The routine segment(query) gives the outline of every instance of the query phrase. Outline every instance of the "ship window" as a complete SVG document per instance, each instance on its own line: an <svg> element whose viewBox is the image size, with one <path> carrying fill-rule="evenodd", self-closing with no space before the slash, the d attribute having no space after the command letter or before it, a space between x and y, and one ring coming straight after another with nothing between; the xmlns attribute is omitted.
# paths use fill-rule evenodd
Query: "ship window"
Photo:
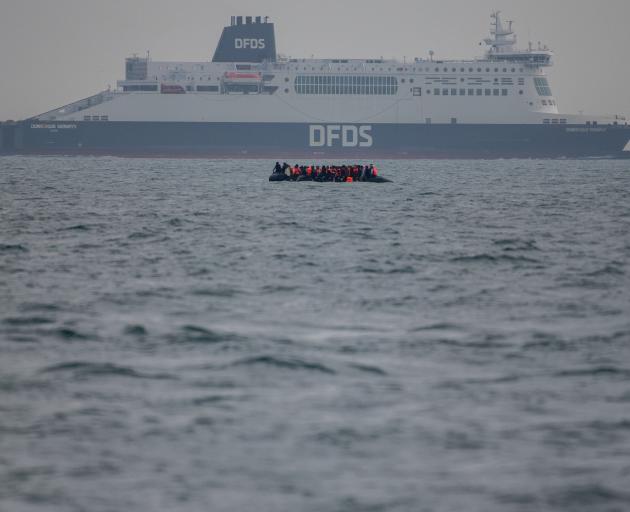
<svg viewBox="0 0 630 512"><path fill-rule="evenodd" d="M471 66L471 69L470 67L468 71L471 73L473 72L473 68Z"/></svg>
<svg viewBox="0 0 630 512"><path fill-rule="evenodd" d="M451 124L457 124L457 118L451 118Z"/></svg>
<svg viewBox="0 0 630 512"><path fill-rule="evenodd" d="M197 86L197 91L200 92L217 92L219 91L219 87L217 86Z"/></svg>
<svg viewBox="0 0 630 512"><path fill-rule="evenodd" d="M486 72L490 72L490 68L486 68Z"/></svg>
<svg viewBox="0 0 630 512"><path fill-rule="evenodd" d="M89 121L91 120L91 116L87 115L85 116L84 116L83 120L85 121Z"/></svg>
<svg viewBox="0 0 630 512"><path fill-rule="evenodd" d="M508 89L502 89L501 92L502 92L502 96L508 96Z"/></svg>
<svg viewBox="0 0 630 512"><path fill-rule="evenodd" d="M547 79L543 77L535 77L534 80L536 90L539 96L552 96L551 90L548 83Z"/></svg>
<svg viewBox="0 0 630 512"><path fill-rule="evenodd" d="M465 96L466 94L466 89L460 89L459 91L459 95L461 96Z"/></svg>
<svg viewBox="0 0 630 512"><path fill-rule="evenodd" d="M103 121L108 121L109 119L107 115L104 115L100 117L100 120Z"/></svg>
<svg viewBox="0 0 630 512"><path fill-rule="evenodd" d="M477 72L482 72L482 68L477 68Z"/></svg>
<svg viewBox="0 0 630 512"><path fill-rule="evenodd" d="M422 94L422 89L419 87L415 87L411 90L413 91L413 96L421 96Z"/></svg>
<svg viewBox="0 0 630 512"><path fill-rule="evenodd" d="M440 89L436 88L434 90L434 95L438 95L439 97L440 93Z"/></svg>
<svg viewBox="0 0 630 512"><path fill-rule="evenodd" d="M491 89L485 89L485 96L490 96L491 94Z"/></svg>
<svg viewBox="0 0 630 512"><path fill-rule="evenodd" d="M544 119L543 122L543 124L550 124L550 119Z"/></svg>
<svg viewBox="0 0 630 512"><path fill-rule="evenodd" d="M477 89L476 91L476 95L478 96L482 96L483 92L483 90L481 89Z"/></svg>
<svg viewBox="0 0 630 512"><path fill-rule="evenodd" d="M475 92L474 89L468 89L468 95L470 96L474 96Z"/></svg>
<svg viewBox="0 0 630 512"><path fill-rule="evenodd" d="M453 96L457 96L457 89L453 88L452 88L450 92L451 95Z"/></svg>
<svg viewBox="0 0 630 512"><path fill-rule="evenodd" d="M425 121L426 124L430 124L432 123L432 119L430 118L426 118Z"/></svg>
<svg viewBox="0 0 630 512"><path fill-rule="evenodd" d="M493 91L493 95L495 96L499 96L500 94L500 90L498 89L494 89Z"/></svg>
<svg viewBox="0 0 630 512"><path fill-rule="evenodd" d="M445 88L442 91L442 95L446 96L449 95L449 90Z"/></svg>
<svg viewBox="0 0 630 512"><path fill-rule="evenodd" d="M523 90L519 90L519 95L523 95L524 93L524 91Z"/></svg>
<svg viewBox="0 0 630 512"><path fill-rule="evenodd" d="M516 71L515 68L512 68L511 71L513 73Z"/></svg>

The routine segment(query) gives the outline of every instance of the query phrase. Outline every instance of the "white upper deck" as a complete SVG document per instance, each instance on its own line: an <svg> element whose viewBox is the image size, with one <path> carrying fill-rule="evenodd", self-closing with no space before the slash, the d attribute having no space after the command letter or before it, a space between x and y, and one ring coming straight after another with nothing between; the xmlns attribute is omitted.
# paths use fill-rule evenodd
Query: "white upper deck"
<svg viewBox="0 0 630 512"><path fill-rule="evenodd" d="M306 59L276 58L274 41L274 59L255 62L238 61L166 62L137 57L126 59L126 79L119 81L117 91L104 93L88 104L79 102L46 114L52 118L80 120L227 122L340 122L421 123L525 123L565 124L587 122L577 116L561 115L544 70L552 64L553 52L546 47L518 49L511 22L503 22L499 11L492 15L492 25L485 55L473 60L441 60L417 58L410 61L375 59ZM249 44L238 38L236 45L266 46L264 39L252 39ZM234 25L224 30L239 29Z"/></svg>

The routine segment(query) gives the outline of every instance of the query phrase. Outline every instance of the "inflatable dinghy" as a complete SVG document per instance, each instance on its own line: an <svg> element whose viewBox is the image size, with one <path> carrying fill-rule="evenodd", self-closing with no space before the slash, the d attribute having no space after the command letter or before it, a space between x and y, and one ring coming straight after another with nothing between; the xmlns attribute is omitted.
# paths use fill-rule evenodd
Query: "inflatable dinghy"
<svg viewBox="0 0 630 512"><path fill-rule="evenodd" d="M336 183L347 182L344 180L337 180L330 178L325 178L319 179L306 176L300 176L295 179L290 178L283 173L273 173L269 178L270 182L292 181L303 182L320 182L318 183L338 182ZM352 183L391 183L392 181L383 177L379 176L375 176L362 180L353 180Z"/></svg>

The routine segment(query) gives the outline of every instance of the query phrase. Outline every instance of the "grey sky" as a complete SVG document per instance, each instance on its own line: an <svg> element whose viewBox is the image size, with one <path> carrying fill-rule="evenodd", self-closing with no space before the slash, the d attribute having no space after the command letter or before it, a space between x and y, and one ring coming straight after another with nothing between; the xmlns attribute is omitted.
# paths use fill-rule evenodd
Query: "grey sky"
<svg viewBox="0 0 630 512"><path fill-rule="evenodd" d="M555 65L549 72L561 111L610 114L621 113L630 114L630 70L628 55L630 48L630 0L368 0L321 0L315 1L275 0L0 0L0 120L24 118L93 94L123 78L125 57L133 53L145 54L148 49L155 60L210 60L222 29L232 15L269 15L275 23L279 51L295 57L425 57L432 48L438 58L472 58L483 53L479 43L488 34L491 9L502 9L506 19L514 19L520 46L526 46L528 40L545 42L556 52Z"/></svg>

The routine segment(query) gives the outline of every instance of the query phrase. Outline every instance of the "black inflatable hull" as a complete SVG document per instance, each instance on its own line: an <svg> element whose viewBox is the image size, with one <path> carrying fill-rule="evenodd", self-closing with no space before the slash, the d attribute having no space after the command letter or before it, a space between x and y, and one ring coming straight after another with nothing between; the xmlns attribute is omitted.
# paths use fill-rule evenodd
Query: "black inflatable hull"
<svg viewBox="0 0 630 512"><path fill-rule="evenodd" d="M305 176L301 176L297 178L297 180L290 179L290 178L283 174L277 174L273 173L269 178L269 182L294 181L302 182L304 181L324 183L329 183L334 181L332 180L323 180L313 179ZM373 177L361 182L374 183L391 183L391 180L378 176L377 177Z"/></svg>
<svg viewBox="0 0 630 512"><path fill-rule="evenodd" d="M272 182L284 181L288 181L289 179L286 175L282 174L277 174L273 173L269 178L269 181Z"/></svg>

